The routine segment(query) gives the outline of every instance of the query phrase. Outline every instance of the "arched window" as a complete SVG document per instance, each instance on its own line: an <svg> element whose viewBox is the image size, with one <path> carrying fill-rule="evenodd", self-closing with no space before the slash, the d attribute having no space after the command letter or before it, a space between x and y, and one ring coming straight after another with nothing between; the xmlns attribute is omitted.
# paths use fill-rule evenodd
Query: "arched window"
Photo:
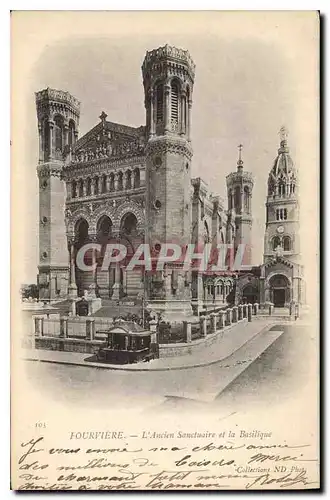
<svg viewBox="0 0 330 500"><path fill-rule="evenodd" d="M179 111L179 88L177 82L173 81L171 84L171 121L174 125L178 123Z"/></svg>
<svg viewBox="0 0 330 500"><path fill-rule="evenodd" d="M129 212L129 213L125 214L122 219L120 224L121 230L125 235L128 235L136 233L138 222L136 217L133 213Z"/></svg>
<svg viewBox="0 0 330 500"><path fill-rule="evenodd" d="M186 133L187 119L187 102L185 94L183 97L182 95L182 105L183 115L181 119L182 125L182 133Z"/></svg>
<svg viewBox="0 0 330 500"><path fill-rule="evenodd" d="M58 116L56 116L54 120L54 141L55 151L62 151L63 147L63 121L62 117Z"/></svg>
<svg viewBox="0 0 330 500"><path fill-rule="evenodd" d="M163 122L163 101L164 103L163 94L163 85L161 84L159 84L156 89L156 117L157 123Z"/></svg>
<svg viewBox="0 0 330 500"><path fill-rule="evenodd" d="M105 193L107 189L105 188L107 188L106 183L106 175L103 175L102 178L102 193Z"/></svg>
<svg viewBox="0 0 330 500"><path fill-rule="evenodd" d="M89 178L87 179L87 183L86 192L87 196L90 196L91 194L91 178Z"/></svg>
<svg viewBox="0 0 330 500"><path fill-rule="evenodd" d="M228 199L229 209L230 211L233 207L232 206L232 191L233 190L229 189L228 194Z"/></svg>
<svg viewBox="0 0 330 500"><path fill-rule="evenodd" d="M250 203L250 196L249 189L246 185L244 188L244 211L248 213L250 212L249 201Z"/></svg>
<svg viewBox="0 0 330 500"><path fill-rule="evenodd" d="M74 144L75 140L75 125L73 121L71 120L70 119L69 126L68 143L70 146Z"/></svg>
<svg viewBox="0 0 330 500"><path fill-rule="evenodd" d="M235 190L235 207L237 212L239 213L241 209L241 193L240 188L238 185Z"/></svg>
<svg viewBox="0 0 330 500"><path fill-rule="evenodd" d="M50 130L49 125L48 118L46 118L43 123L43 142L45 155L45 159L48 158L48 155L50 151Z"/></svg>
<svg viewBox="0 0 330 500"><path fill-rule="evenodd" d="M78 242L79 247L81 247L88 239L88 234L89 226L86 220L85 219L81 219L76 223L75 228L75 233L76 239Z"/></svg>
<svg viewBox="0 0 330 500"><path fill-rule="evenodd" d="M118 174L118 190L122 190L123 188L123 174L124 173L120 172Z"/></svg>
<svg viewBox="0 0 330 500"><path fill-rule="evenodd" d="M284 251L290 251L291 249L291 238L289 236L285 236L283 239L283 247Z"/></svg>
<svg viewBox="0 0 330 500"><path fill-rule="evenodd" d="M74 198L77 196L77 185L76 181L72 181L71 188L71 197Z"/></svg>
<svg viewBox="0 0 330 500"><path fill-rule="evenodd" d="M140 172L139 168L136 168L134 171L134 188L139 188L140 186Z"/></svg>
<svg viewBox="0 0 330 500"><path fill-rule="evenodd" d="M279 237L275 236L277 237L274 237L272 241L272 245L273 251L276 251L277 247L281 246L281 242Z"/></svg>
<svg viewBox="0 0 330 500"><path fill-rule="evenodd" d="M79 197L83 197L84 193L83 192L83 181L82 178L79 182Z"/></svg>
<svg viewBox="0 0 330 500"><path fill-rule="evenodd" d="M110 191L114 191L114 175L112 172L110 175Z"/></svg>
<svg viewBox="0 0 330 500"><path fill-rule="evenodd" d="M108 216L104 215L98 220L97 225L97 240L102 244L106 244L111 236L112 230L112 225L113 225L111 220Z"/></svg>
<svg viewBox="0 0 330 500"><path fill-rule="evenodd" d="M94 194L97 194L95 195L99 194L99 179L97 175L94 179Z"/></svg>
<svg viewBox="0 0 330 500"><path fill-rule="evenodd" d="M285 194L285 183L281 180L280 179L278 186L279 195L282 196L286 195Z"/></svg>
<svg viewBox="0 0 330 500"><path fill-rule="evenodd" d="M128 170L126 172L126 189L132 189L132 179L131 172L132 171Z"/></svg>

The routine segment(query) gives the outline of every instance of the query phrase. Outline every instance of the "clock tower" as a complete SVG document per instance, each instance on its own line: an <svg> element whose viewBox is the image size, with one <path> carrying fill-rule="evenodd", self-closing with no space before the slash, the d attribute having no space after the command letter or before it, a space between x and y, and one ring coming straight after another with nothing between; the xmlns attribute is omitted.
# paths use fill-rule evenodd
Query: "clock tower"
<svg viewBox="0 0 330 500"><path fill-rule="evenodd" d="M268 190L266 204L266 225L264 243L264 264L278 256L281 256L290 262L298 264L300 260L299 231L299 214L297 173L290 155L287 140L288 133L284 126L280 131L280 146L268 179Z"/></svg>

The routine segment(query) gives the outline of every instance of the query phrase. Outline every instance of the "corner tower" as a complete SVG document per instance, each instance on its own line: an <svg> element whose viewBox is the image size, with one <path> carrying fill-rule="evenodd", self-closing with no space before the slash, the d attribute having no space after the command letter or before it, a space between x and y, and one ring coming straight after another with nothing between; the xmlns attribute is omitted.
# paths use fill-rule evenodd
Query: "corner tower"
<svg viewBox="0 0 330 500"><path fill-rule="evenodd" d="M284 126L280 130L280 146L278 150L278 154L268 177L268 191L266 203L266 225L264 243L264 263L266 263L278 255L281 255L293 263L299 263L300 252L299 237L299 216L298 193L298 186L296 170L294 164L290 155L287 141L288 133Z"/></svg>
<svg viewBox="0 0 330 500"><path fill-rule="evenodd" d="M147 52L142 67L143 81L145 96L147 144L146 149L146 241L150 246L151 252L156 255L162 243L175 243L184 248L190 243L191 223L191 161L192 157L191 138L191 120L192 96L195 73L195 66L188 51L166 45L157 49ZM162 303L159 308L179 310L191 314L190 300L191 296L190 287L187 278L180 265L167 265L162 272L153 273L148 279L148 298Z"/></svg>
<svg viewBox="0 0 330 500"><path fill-rule="evenodd" d="M239 155L237 163L237 171L231 173L226 177L227 185L228 209L235 221L235 227L234 248L235 254L239 244L245 244L243 259L243 264L247 266L252 265L252 224L253 220L252 213L252 194L254 183L253 177L251 173L243 169L244 164L242 158L242 147L241 143L238 147L239 151Z"/></svg>
<svg viewBox="0 0 330 500"><path fill-rule="evenodd" d="M48 88L36 93L36 102L39 136L39 160L37 168L39 183L39 269L38 281L40 290L40 298L54 300L66 297L68 289L68 277L69 261L66 238L65 218L64 214L66 197L65 183L62 179L62 172L65 156L77 139L79 122L80 102L67 92Z"/></svg>

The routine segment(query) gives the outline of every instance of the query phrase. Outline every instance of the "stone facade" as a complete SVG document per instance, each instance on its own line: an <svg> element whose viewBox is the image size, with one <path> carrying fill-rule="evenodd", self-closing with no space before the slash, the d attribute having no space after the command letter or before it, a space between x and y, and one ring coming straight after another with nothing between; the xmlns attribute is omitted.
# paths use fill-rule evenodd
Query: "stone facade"
<svg viewBox="0 0 330 500"><path fill-rule="evenodd" d="M191 141L193 91L195 67L189 52L167 45L146 53L142 68L145 102L145 125L131 127L109 121L105 112L101 113L98 123L79 140L80 102L67 92L48 88L36 93L36 101L39 137L39 163L37 169L39 180L39 274L40 297L53 301L80 296L88 289L103 299L136 298L145 295L161 312L190 315L211 304L218 305L245 300L265 302L274 298L275 286L270 274L275 272L274 258L279 258L279 249L274 250L274 238L279 237L282 246L284 273L291 291L286 293L284 302L301 297L302 270L299 266L298 211L296 174L284 138L269 178L268 188L264 264L257 268L251 267L252 193L254 182L251 174L243 168L240 145L236 171L227 176L228 204L219 196L210 193L207 184L199 177L191 180L193 153ZM185 248L190 242L197 246L209 243L214 249L220 244L231 244L235 252L241 243L246 245L243 262L247 267L246 272L214 274L207 272L185 271L179 263L165 266L161 272L144 273L141 269L130 271L116 263L103 271L101 267L107 242L123 243L131 256L142 242L147 242L156 256L161 243L176 243ZM76 255L80 248L87 242L102 244L101 254L91 250L86 258L95 265L92 271L80 271L76 265ZM278 299L282 292L275 292Z"/></svg>

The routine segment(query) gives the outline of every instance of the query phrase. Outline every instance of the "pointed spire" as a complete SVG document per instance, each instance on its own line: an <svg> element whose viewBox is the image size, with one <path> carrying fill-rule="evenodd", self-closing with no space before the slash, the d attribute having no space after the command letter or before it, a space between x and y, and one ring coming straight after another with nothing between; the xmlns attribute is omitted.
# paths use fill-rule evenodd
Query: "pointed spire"
<svg viewBox="0 0 330 500"><path fill-rule="evenodd" d="M239 157L237 163L237 169L238 171L242 171L243 169L242 151L243 146L244 145L240 144L238 146L239 153Z"/></svg>

